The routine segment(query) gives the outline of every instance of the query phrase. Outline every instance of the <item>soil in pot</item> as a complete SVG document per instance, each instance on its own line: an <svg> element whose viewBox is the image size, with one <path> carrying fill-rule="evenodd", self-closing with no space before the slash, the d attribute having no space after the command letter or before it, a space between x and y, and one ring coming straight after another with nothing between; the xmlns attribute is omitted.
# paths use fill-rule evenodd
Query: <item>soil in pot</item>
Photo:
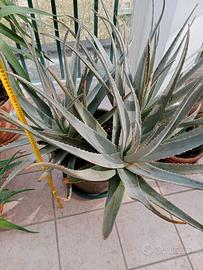
<svg viewBox="0 0 203 270"><path fill-rule="evenodd" d="M98 199L106 196L107 194L108 182L106 181L99 182L97 181L81 181L81 182L73 184L72 187L73 192L74 192L78 195L84 198L91 199ZM90 165L90 163L86 162L86 161L79 158L76 158L75 167L76 170L79 170L84 169ZM111 139L112 133L112 119L108 120L103 126L108 135L108 138ZM107 111L102 110L98 110L94 115L94 117L98 119L99 118L103 116L106 112ZM71 155L67 155L66 159L63 161L63 165L66 166L67 162ZM64 179L68 176L64 174Z"/></svg>
<svg viewBox="0 0 203 270"><path fill-rule="evenodd" d="M0 79L0 107L3 111L8 112L8 113L12 111L12 106L9 100L6 92ZM15 140L19 137L19 134L12 133L6 132L0 132L0 146L3 145L7 144ZM3 120L0 120L0 128L15 128L15 126Z"/></svg>

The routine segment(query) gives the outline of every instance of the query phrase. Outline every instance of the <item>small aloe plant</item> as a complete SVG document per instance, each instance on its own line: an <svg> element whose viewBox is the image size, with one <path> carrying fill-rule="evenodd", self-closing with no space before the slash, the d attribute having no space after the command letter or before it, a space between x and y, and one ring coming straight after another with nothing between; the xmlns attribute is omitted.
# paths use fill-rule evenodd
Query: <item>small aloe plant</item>
<svg viewBox="0 0 203 270"><path fill-rule="evenodd" d="M26 232L31 232L31 231L23 227L13 223L2 217L3 209L5 204L12 201L12 198L16 195L20 193L26 192L31 190L33 189L23 189L19 190L11 191L10 190L5 188L0 191L0 228L3 229L13 229L20 230ZM20 162L16 161L16 155L14 155L11 159L5 160L1 160L0 163L0 182L1 184L4 180L4 178L2 177L6 176L6 173L13 168Z"/></svg>
<svg viewBox="0 0 203 270"><path fill-rule="evenodd" d="M203 144L203 118L195 119L195 113L190 114L191 109L202 96L203 86L203 78L196 78L188 81L203 62L202 56L188 71L183 72L183 67L186 59L189 41L190 27L186 28L192 12L157 65L155 66L156 53L159 36L159 26L164 12L165 0L163 9L157 23L153 25L149 38L137 68L135 76L131 74L128 62L128 44L123 40L119 26L114 25L102 1L106 16L97 15L107 28L112 43L113 61L111 61L100 40L83 24L83 20L78 20L71 16L67 17L78 23L79 27L77 34L62 22L58 21L67 30L63 39L46 33L44 35L60 41L63 49L66 78L65 83L60 80L48 66L42 65L36 52L32 30L30 29L31 42L19 28L19 34L25 42L37 71L42 87L37 86L22 76L9 72L11 80L25 113L32 125L28 126L1 111L1 117L16 124L18 128L15 132L23 133L23 128L33 133L43 146L41 150L42 154L52 153L52 162L37 165L45 165L50 169L60 169L70 177L70 182L77 179L89 181L108 181L108 195L105 206L103 226L103 237L107 238L113 227L125 190L131 198L139 201L147 208L160 217L172 223L187 223L203 232L203 225L181 210L160 194L150 184L150 179L171 183L197 189L203 189L203 183L191 179L187 175L203 173L203 165L168 164L160 161L166 158L185 152ZM6 184L22 169L35 161L33 156L29 155L25 161L15 168L13 175L5 180ZM101 117L96 119L95 115L104 99L108 99L112 107ZM84 159L89 165L86 169L80 170L73 169L76 158ZM26 137L21 140L0 148L1 151L28 143ZM81 39L81 35L84 31L87 40L91 47L91 52L87 50ZM109 120L112 124L111 136L108 135L104 127ZM77 73L80 62L84 68L81 77L77 79ZM69 34L75 39L75 44L68 42ZM67 156L69 160L66 167L62 166L63 161ZM72 52L71 62L67 55L67 49ZM173 62L178 59L177 65L172 70ZM187 127L195 127L188 132ZM26 98L24 93L29 96L30 100ZM168 81L169 71L171 75Z"/></svg>

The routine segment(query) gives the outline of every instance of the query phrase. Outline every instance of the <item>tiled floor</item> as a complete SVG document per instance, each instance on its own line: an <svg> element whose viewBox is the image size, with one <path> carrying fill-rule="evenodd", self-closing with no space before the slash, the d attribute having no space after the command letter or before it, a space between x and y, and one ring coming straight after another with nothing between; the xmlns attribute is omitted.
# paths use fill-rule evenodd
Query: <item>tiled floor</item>
<svg viewBox="0 0 203 270"><path fill-rule="evenodd" d="M7 205L4 211L4 215L14 221L40 233L30 234L14 231L0 231L0 269L9 270L104 270L132 270L136 269L145 270L203 270L203 233L196 230L186 225L173 225L165 222L153 215L138 202L133 201L126 196L112 233L108 240L103 240L101 229L104 203L104 199L94 201L81 199L74 194L71 201L65 201L63 210L58 209L53 200L46 182L38 182L40 173L27 171L19 176L10 184L10 188L34 188L35 190L18 196L18 200ZM167 185L159 184L160 191L169 199L190 213L201 222L203 222L203 192ZM53 171L52 175L60 195L65 197L65 190L60 173ZM198 176L198 180L203 180L203 176Z"/></svg>

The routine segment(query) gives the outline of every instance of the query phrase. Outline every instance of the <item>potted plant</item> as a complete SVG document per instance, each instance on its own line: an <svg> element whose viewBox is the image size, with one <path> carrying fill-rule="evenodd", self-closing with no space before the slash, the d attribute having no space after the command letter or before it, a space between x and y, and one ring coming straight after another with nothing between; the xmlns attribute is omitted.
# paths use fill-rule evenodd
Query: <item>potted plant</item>
<svg viewBox="0 0 203 270"><path fill-rule="evenodd" d="M50 16L51 14L44 11L41 11L33 8L29 8L24 6L18 6L13 3L9 0L4 0L0 2L0 8L1 12L0 17L0 21L4 21L0 23L0 32L1 36L6 37L6 39L0 38L0 52L6 56L7 62L14 72L29 80L29 75L25 67L21 65L19 59L21 60L28 57L26 50L26 44L16 30L19 26L18 21L20 20L29 23L28 18L28 14L32 14L34 13L40 15ZM8 132L7 129L12 129L16 127L16 126L2 119L1 119L0 123L0 127L2 130L0 133L0 145L8 144L15 140L19 137L19 134L15 134L14 132ZM5 89L0 79L0 109L6 111L4 112L12 113L13 109L11 104L6 93ZM19 50L14 47L9 45L11 42L17 44ZM39 57L43 53L36 48L36 51ZM24 27L21 27L21 31L28 36ZM33 93L33 97L35 97L35 93ZM31 26L35 29L32 23ZM10 24L11 30L9 27Z"/></svg>
<svg viewBox="0 0 203 270"><path fill-rule="evenodd" d="M125 189L131 198L139 201L155 214L171 223L187 223L199 230L203 230L203 226L154 190L150 183L150 179L181 185L193 188L203 189L203 183L191 179L185 175L203 173L203 165L175 164L160 162L160 160L188 151L203 144L203 129L202 125L187 132L184 125L196 121L188 115L192 106L198 102L202 95L203 85L202 78L198 78L188 84L185 79L192 75L200 65L196 63L187 73L183 74L183 66L186 58L189 41L189 28L182 37L191 14L156 67L155 61L158 39L158 29L163 14L164 6L158 22L153 26L134 78L129 70L127 45L123 40L122 35L112 22L103 3L106 16L97 15L106 26L112 43L113 53L113 63L98 38L80 21L70 16L69 18L79 23L79 29L76 36L70 27L61 23L66 29L64 40L46 33L45 35L60 41L63 47L63 51L66 79L64 84L51 69L41 63L36 53L32 29L30 29L31 43L19 28L19 33L26 44L41 81L42 89L36 86L21 76L8 71L24 111L30 122L30 126L25 125L7 113L1 112L4 118L11 122L15 122L20 132L24 128L33 134L43 146L42 153L51 153L51 162L34 164L32 166L46 166L48 170L59 169L68 175L66 182L69 189L76 183L83 182L84 186L88 183L108 183L108 190L104 214L103 235L106 239L111 231L121 204ZM162 86L175 58L181 53L179 61L167 86L163 90ZM98 112L101 104L106 98L110 101L111 108L98 117ZM81 40L81 32L85 32L92 50L88 51ZM84 67L81 77L77 79L78 62L82 62ZM35 161L32 155L25 160L24 167ZM75 47L67 41L69 34L76 40ZM67 48L72 52L72 61L67 61ZM23 93L30 95L31 100L26 99ZM22 169L22 165L16 168L16 174ZM32 99L33 91L37 94L37 98ZM172 219L165 213L171 213ZM59 95L59 88L62 94Z"/></svg>
<svg viewBox="0 0 203 270"><path fill-rule="evenodd" d="M8 113L11 113L13 109L11 104L9 100L5 90L0 80L0 109ZM15 140L19 137L19 135L14 133L3 131L1 132L0 133L0 145L8 144L9 143ZM10 129L15 128L15 125L4 120L0 120L0 128Z"/></svg>
<svg viewBox="0 0 203 270"><path fill-rule="evenodd" d="M4 205L7 203L11 202L13 198L16 195L25 192L33 190L31 189L26 189L11 191L9 189L5 188L3 190L0 186L0 229L14 229L26 232L31 232L31 231L23 227L13 223L3 217L3 213ZM4 181L4 178L8 172L9 171L11 171L15 166L20 164L21 162L16 159L19 158L15 155L14 155L9 159L0 161L0 181L1 185Z"/></svg>

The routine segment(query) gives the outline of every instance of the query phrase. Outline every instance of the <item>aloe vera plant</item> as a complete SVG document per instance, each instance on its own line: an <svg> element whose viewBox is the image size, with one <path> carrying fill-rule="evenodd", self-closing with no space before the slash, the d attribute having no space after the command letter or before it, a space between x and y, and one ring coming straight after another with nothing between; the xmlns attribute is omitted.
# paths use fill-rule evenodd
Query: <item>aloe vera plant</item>
<svg viewBox="0 0 203 270"><path fill-rule="evenodd" d="M156 52L159 39L159 27L163 14L165 4L164 0L163 9L158 20L152 29L134 77L130 72L128 61L128 44L123 40L120 29L113 24L105 6L102 2L106 16L97 15L101 21L105 24L112 43L113 53L113 62L109 57L98 38L84 25L83 20L78 20L71 16L67 16L80 25L76 36L73 30L62 22L58 21L67 30L63 39L44 33L44 35L60 41L63 49L66 78L65 83L60 80L49 67L41 64L36 53L32 29L30 29L32 40L31 44L21 30L19 34L26 44L37 70L42 87L38 87L21 76L8 71L12 82L25 113L31 124L27 126L2 111L1 116L5 120L15 123L18 129L12 131L23 134L23 128L33 133L43 146L41 150L42 154L51 153L52 157L51 162L37 165L45 165L49 170L60 169L69 176L69 183L77 181L108 181L108 195L105 206L103 226L103 235L106 239L111 231L123 198L124 190L132 198L139 201L147 208L160 217L172 223L187 223L199 230L203 230L203 225L170 202L150 186L150 179L171 183L197 189L203 189L203 183L191 179L187 175L203 173L203 165L180 165L161 162L162 159L188 151L203 144L203 118L195 119L195 113L190 114L191 107L201 98L203 89L203 78L198 78L188 81L203 62L203 57L188 70L184 73L183 68L187 55L190 29L187 25L193 13L191 13L165 53L155 67ZM96 119L95 115L104 99L108 99L112 107L101 117ZM12 180L12 176L36 160L30 154L25 161L15 168L14 174L6 179L5 184ZM88 164L87 168L80 170L76 170L74 164L77 158L85 160ZM0 152L29 142L25 139L0 148ZM80 38L82 32L86 34L86 38L91 46L91 52L87 50ZM111 137L106 131L104 127L109 120L112 124ZM80 63L84 66L81 78L77 78L77 70ZM69 35L75 38L75 46L68 42ZM61 166L63 160L68 157L67 167ZM187 127L195 127L198 121L199 126L187 132ZM67 49L72 52L71 61L67 55ZM178 59L177 65L173 68L173 62ZM25 93L30 99L25 98Z"/></svg>
<svg viewBox="0 0 203 270"><path fill-rule="evenodd" d="M23 227L13 223L9 221L2 216L3 209L5 204L12 201L12 199L15 195L25 192L33 190L31 189L24 189L12 191L6 188L0 191L0 228L3 229L14 229L26 232L31 232L31 231ZM20 163L20 162L16 160L17 156L15 155L10 158L11 159L4 160L0 160L0 183L2 183L3 182L7 172L10 170L11 170Z"/></svg>

